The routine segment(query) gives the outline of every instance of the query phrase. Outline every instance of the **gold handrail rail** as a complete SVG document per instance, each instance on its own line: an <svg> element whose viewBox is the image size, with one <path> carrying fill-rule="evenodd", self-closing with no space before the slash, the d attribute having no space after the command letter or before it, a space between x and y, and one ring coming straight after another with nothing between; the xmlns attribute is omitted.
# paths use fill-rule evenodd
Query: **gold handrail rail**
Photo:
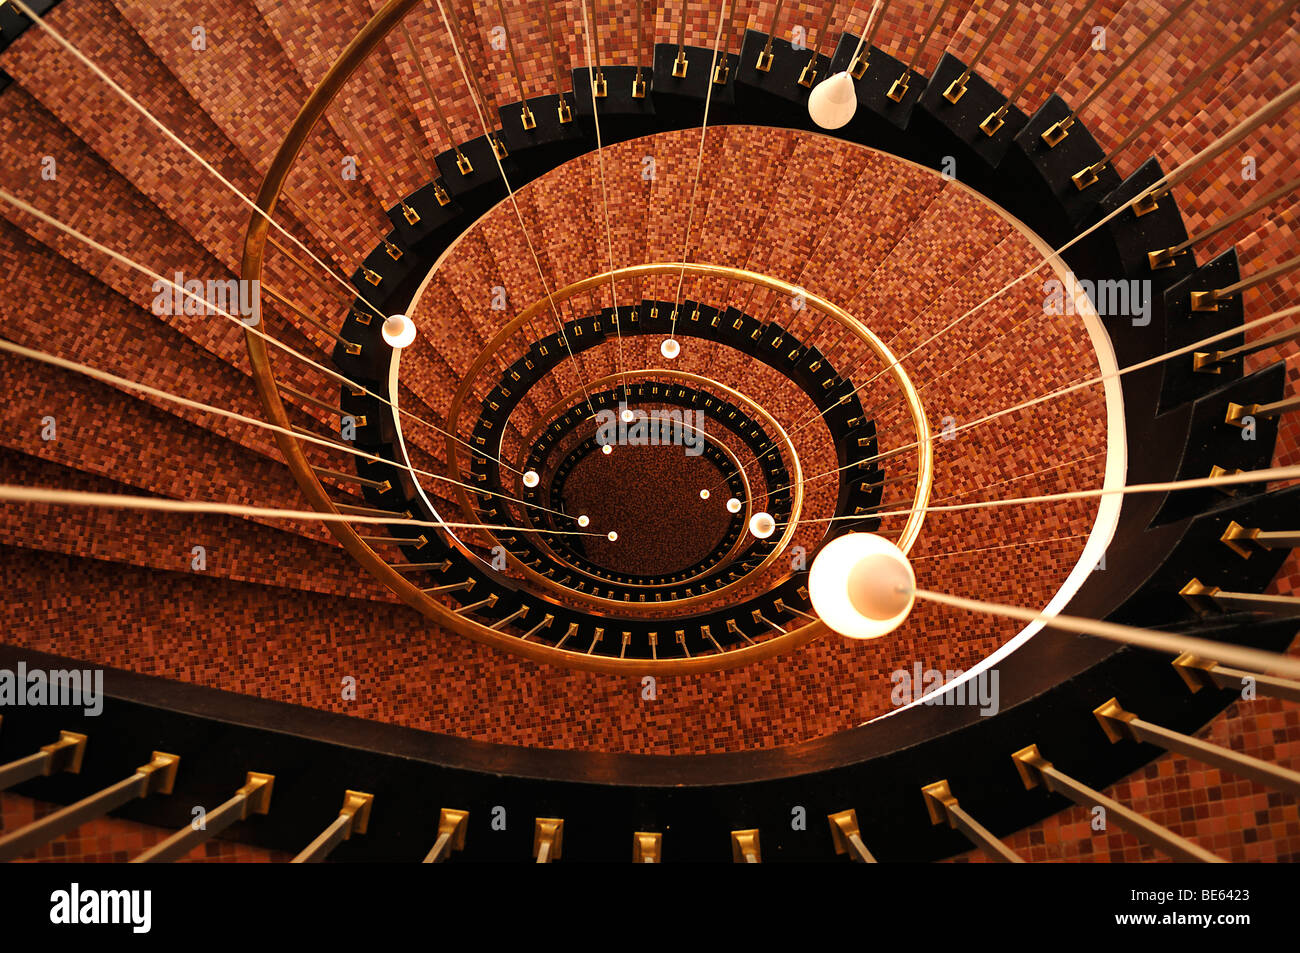
<svg viewBox="0 0 1300 953"><path fill-rule="evenodd" d="M821 621L810 617L807 624L763 642L713 654L671 659L629 659L598 656L524 640L463 616L424 593L378 555L348 523L331 521L326 528L355 559L402 601L447 630L533 660L577 669L627 675L700 673L735 668L777 655L818 638L830 631ZM309 136L353 73L415 6L420 0L389 0L351 40L303 104L270 163L255 200L259 212L251 213L239 272L242 280L260 282L270 223L289 174ZM288 431L292 426L280 396L268 348L261 337L245 332L255 389L269 421ZM287 433L276 433L275 439L291 473L313 510L336 515L340 513L312 468L298 440ZM919 467L917 505L906 529L909 547L919 529L932 478L932 457L927 440L921 441L920 454L926 465ZM794 293L794 285L746 271L747 278L772 289ZM905 388L919 428L929 428L915 390L907 380ZM681 273L681 264L635 266L640 274ZM810 303L852 320L846 313L815 295L798 290ZM716 266L686 266L691 273L720 274ZM608 274L588 279L584 288L610 279ZM883 350L883 342L855 322ZM511 323L512 332L522 321Z"/></svg>

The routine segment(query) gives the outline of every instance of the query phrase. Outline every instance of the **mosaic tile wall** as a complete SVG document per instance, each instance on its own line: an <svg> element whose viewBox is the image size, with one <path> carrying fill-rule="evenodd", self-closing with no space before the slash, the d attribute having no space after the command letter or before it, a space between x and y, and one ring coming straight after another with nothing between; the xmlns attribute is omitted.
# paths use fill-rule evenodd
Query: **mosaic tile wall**
<svg viewBox="0 0 1300 953"><path fill-rule="evenodd" d="M1102 792L1226 859L1236 862L1300 862L1300 812L1296 800L1265 786L1179 755L1167 754ZM1092 830L1093 813L1081 807L1072 807L1003 840L1029 862L1148 862L1168 860L1166 856L1112 824L1107 831ZM1235 702L1196 736L1249 756L1292 768L1300 761L1300 708L1274 699ZM978 850L953 858L954 862L984 862L988 858ZM1057 767L1068 772L1068 765L1058 760Z"/></svg>
<svg viewBox="0 0 1300 953"><path fill-rule="evenodd" d="M8 578L56 580L8 603L0 627L8 640L61 652L78 636L87 659L476 738L650 752L759 748L834 731L881 710L877 673L899 663L881 648L824 646L748 672L682 682L663 709L648 713L618 680L550 671L458 641L446 642L349 566L318 527L210 522L169 531L119 518L94 524L94 546L79 547L73 523L56 535L6 521L0 558ZM872 318L900 353L922 344L985 287L1022 271L1034 252L979 206L929 177L900 175L886 159L750 129L710 135L705 156L719 178L703 207L696 255L787 275ZM248 210L66 58L39 30L30 30L0 60L16 82L0 99L0 185L162 272L225 277L236 265ZM65 0L50 19L247 193L253 190L295 108L377 2L159 5L138 0ZM256 416L240 331L219 320L151 315L150 283L6 207L0 253L6 337ZM297 500L266 434L102 385L72 385L53 374L35 374L5 410L4 467L62 466L70 483L112 477L125 491L290 504ZM376 239L382 205L428 178L428 155L448 146L402 38L394 34L374 70L352 82L314 137L290 183L285 226L344 274ZM1003 90L1031 76L1019 102L1031 110L1054 89L1078 103L1174 5L1175 0L1099 2L1048 68L1030 69L1083 2L1022 5L980 69ZM420 337L409 364L410 409L436 419L451 388L496 322L484 285L500 283L517 303L541 288L508 217L488 219L426 296L458 334ZM1033 326L1011 302L986 317L1009 335L989 344L975 321L945 332L949 348L922 348L915 357L932 408L1003 407L1058 372L1055 329ZM998 552L995 572L984 540L1010 531L976 517L939 527L915 553L918 569L952 549L937 580L999 600L1039 603L1077 554L1086 507L1061 507ZM1294 80L1297 16L1293 13L1248 48L1143 135L1118 164L1122 173L1153 153L1169 169ZM1201 0L1084 114L1103 145L1113 145L1269 8L1253 1L1223 8ZM1095 476L1096 457L1069 468L1054 450L1090 408L1076 403L1049 420L1014 417L946 467L935 497L969 499L981 488L1034 472L1011 486L1026 493L1067 488ZM660 177L647 183L636 162L610 164L616 261L678 256L686 215L678 196L694 153L687 142L655 145ZM591 169L577 162L520 195L526 220L545 237L548 278L596 271L605 259ZM1299 138L1293 111L1252 138L1257 177L1244 176L1237 152L1198 174L1178 196L1192 233L1276 186L1296 165ZM456 140L481 131L436 6L421 5L408 23ZM1236 243L1247 275L1295 254L1295 210L1282 201L1207 242L1203 258ZM519 98L507 51L491 47L495 2L455 2L469 66L497 105ZM967 631L970 620L937 612L918 618L927 633L964 630L962 641L919 639L898 657L931 656L936 667L965 665L1006 638L1001 627ZM928 71L945 47L968 60L1006 4L953 2L917 63ZM545 25L525 4L505 5L525 92L551 92L553 71ZM855 353L774 297L688 281L686 295L733 303L799 328L847 361ZM716 27L715 3L644 3L644 40L672 40L685 7L688 44L711 45ZM247 555L201 577L169 564L177 535L229 533ZM928 3L892 1L875 42L907 60L931 16ZM605 62L632 62L636 43L634 6L594 2ZM1294 758L1295 722L1259 706L1218 720L1210 730L1274 735L1278 759ZM336 314L341 294L272 255L267 279L303 305ZM587 63L577 4L552 5L561 70ZM1218 786L1207 813L1244 832L1260 794ZM1296 851L1292 814L1270 813L1260 849L1280 859ZM1247 296L1248 318L1293 302L1297 279L1289 275ZM745 24L766 30L776 4L739 2L724 33L734 50ZM826 4L786 3L781 33L798 24L818 43ZM311 354L327 341L268 307L278 335ZM337 700L336 677L361 672L372 689L350 708ZM1081 856L1084 840L1065 814L1043 839ZM1148 796L1173 759L1160 759L1119 796ZM1276 462L1297 463L1297 420L1284 419ZM278 360L277 371L295 387L327 397L318 379ZM841 5L827 32L862 28L863 4ZM692 717L720 705L728 714L707 738L692 730ZM58 415L66 441L40 442L36 423L45 411ZM408 437L432 461L442 460L441 440L417 428ZM194 633L185 600L222 624L215 634ZM1294 556L1273 585L1282 593L1300 589L1300 569ZM298 684L302 658L325 657L318 683ZM565 367L532 404L577 381ZM347 154L362 159L355 181L338 172ZM674 296L667 280L646 282L640 293ZM45 155L59 162L55 182L39 178ZM1090 46L1094 26L1107 27L1108 49ZM183 440L184 468L163 461ZM352 125L392 179L374 169ZM207 49L193 47L194 27L205 28ZM1294 348L1287 361L1292 389L1298 381ZM869 212L876 234L863 237L859 224ZM894 267L868 282L869 263ZM138 637L150 648L143 660L130 647ZM1092 855L1125 856L1122 843ZM300 421L325 421L308 405ZM77 334L57 332L75 314ZM166 579L167 604L152 596ZM904 422L884 414L892 435Z"/></svg>

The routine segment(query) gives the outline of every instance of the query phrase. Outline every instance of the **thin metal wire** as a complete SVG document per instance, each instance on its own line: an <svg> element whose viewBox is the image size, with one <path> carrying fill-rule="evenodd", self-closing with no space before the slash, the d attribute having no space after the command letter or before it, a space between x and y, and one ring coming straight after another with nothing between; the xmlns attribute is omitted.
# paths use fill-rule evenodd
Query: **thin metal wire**
<svg viewBox="0 0 1300 953"><path fill-rule="evenodd" d="M319 363L256 327L248 325L244 320L212 305L192 292L128 257L112 249L0 188L0 200L65 233L118 262L174 290L177 294L200 305L205 309L238 325L247 333L258 337L324 374L362 394L374 398L403 416L423 425L446 437L454 440L480 456L487 456L511 470L516 468L482 452L461 438L414 414L399 408L386 398L339 373Z"/></svg>
<svg viewBox="0 0 1300 953"><path fill-rule="evenodd" d="M712 77L716 69L717 59L723 31L723 24L728 5L728 0L722 0L709 72L701 130L699 151L689 206L682 258L683 265L675 295L670 332L670 338L674 338L685 273L685 266L688 261L692 224L700 177L702 171L708 126L708 118L714 85ZM685 15L683 10L683 25Z"/></svg>
<svg viewBox="0 0 1300 953"><path fill-rule="evenodd" d="M113 385L136 391L198 411L211 414L334 450L348 453L371 462L383 464L406 470L413 476L424 476L472 491L476 494L496 497L527 507L570 518L568 514L504 494L486 490L428 471L414 467L407 463L396 462L314 434L282 427L271 423L175 394L77 362L0 339L0 351L6 352L80 374Z"/></svg>
<svg viewBox="0 0 1300 953"><path fill-rule="evenodd" d="M1192 352L1215 342L1241 334L1248 330L1300 312L1300 306L1292 306L1165 353L1128 366L1117 371L1106 373L1074 382L1059 389L992 413L949 430L947 434L955 436L956 434L1015 412L1076 392L1086 387L1117 379L1125 375ZM852 462L842 467L805 479L804 484L880 459L910 450L921 445L919 440L875 456ZM927 434L923 439L933 442L937 434Z"/></svg>
<svg viewBox="0 0 1300 953"><path fill-rule="evenodd" d="M1212 159L1257 127L1300 98L1300 81L1272 99L1212 143L1146 188L1138 195L1124 203L1058 248L1045 255L1042 260L976 304L908 352L858 385L850 392L817 414L822 417L901 364L906 359L964 322L986 305L998 299L1060 257L1065 252L1140 202L1165 192L1197 166Z"/></svg>
<svg viewBox="0 0 1300 953"><path fill-rule="evenodd" d="M952 550L934 554L914 555L909 554L908 559L913 563L928 559L953 557L1021 547L1031 545L1041 545L1087 538L1090 534L1084 533L1066 536L1043 539L1026 540L1012 543L962 550Z"/></svg>
<svg viewBox="0 0 1300 953"><path fill-rule="evenodd" d="M1255 649L1190 636L1135 627L1075 616L1056 614L1042 614L1035 610L969 599L919 588L912 588L917 597L931 602L969 611L1002 616L1059 630L1102 638L1112 641L1177 655L1185 653L1256 671L1272 672L1289 677L1300 677L1300 659Z"/></svg>
<svg viewBox="0 0 1300 953"><path fill-rule="evenodd" d="M11 0L20 11L35 23L69 53L95 74L98 78L219 181L257 215L261 216L274 228L300 248L319 266L347 290L350 296L358 298L380 317L388 317L347 280L322 261L304 244L286 230L185 142L60 34L39 17L21 0Z"/></svg>
<svg viewBox="0 0 1300 953"><path fill-rule="evenodd" d="M979 501L961 504L929 505L924 508L925 513L964 511L999 507L1096 498L1112 495L1123 495L1143 493L1168 492L1300 479L1300 466L1261 469L1234 474L1169 482L1063 492L1024 497ZM851 520L861 521L873 517L881 518L910 515L914 510L908 509L824 518L800 519L800 523L827 523Z"/></svg>
<svg viewBox="0 0 1300 953"><path fill-rule="evenodd" d="M623 344L616 283L614 273L616 269L612 241L612 229L609 208L603 151L603 147L595 80L588 84L590 89L597 148L596 152L598 167L608 255L610 266L610 289L617 339L617 370L622 382L625 404L628 398L628 388L624 371ZM585 48L589 65L593 62L592 39L588 18L587 0L581 0Z"/></svg>
<svg viewBox="0 0 1300 953"><path fill-rule="evenodd" d="M380 516L371 517L347 514L324 513L313 510L292 510L203 501L185 501L129 495L57 490L46 488L2 484L0 488L0 500L24 503L43 503L166 512L203 513L271 519L299 520L372 525L391 525L399 523L404 526L450 529L496 529L550 535L589 536L607 538L606 534L581 531L543 530L516 526L417 520Z"/></svg>
<svg viewBox="0 0 1300 953"><path fill-rule="evenodd" d="M500 157L493 148L494 158L506 189L508 198L517 219L520 231L536 267L544 291L552 311L558 335L572 361L580 387L592 413L596 413L585 384L585 375L571 348L549 283L535 247L528 233L515 193ZM443 0L435 0L447 29L453 52L467 87L485 137L490 141L494 136L487 122L480 94L471 76L463 56L457 32L453 27Z"/></svg>

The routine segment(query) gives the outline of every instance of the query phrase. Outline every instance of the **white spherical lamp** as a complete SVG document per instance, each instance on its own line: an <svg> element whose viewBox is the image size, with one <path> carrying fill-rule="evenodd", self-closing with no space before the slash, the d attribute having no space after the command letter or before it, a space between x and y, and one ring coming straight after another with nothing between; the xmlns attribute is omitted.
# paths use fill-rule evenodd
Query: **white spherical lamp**
<svg viewBox="0 0 1300 953"><path fill-rule="evenodd" d="M702 489L699 493L701 500L708 500L710 497L710 490L706 489Z"/></svg>
<svg viewBox="0 0 1300 953"><path fill-rule="evenodd" d="M587 527L590 523L590 518L584 514L577 517L577 525L583 528Z"/></svg>
<svg viewBox="0 0 1300 953"><path fill-rule="evenodd" d="M749 522L749 532L758 539L768 539L775 531L776 525L774 518L766 512L754 513Z"/></svg>
<svg viewBox="0 0 1300 953"><path fill-rule="evenodd" d="M905 621L915 602L915 577L908 558L890 541L878 535L866 533L851 533L835 539L822 548L813 561L808 580L809 598L819 617L833 630L846 637L857 639L878 638L891 632Z"/></svg>
<svg viewBox="0 0 1300 953"><path fill-rule="evenodd" d="M808 109L810 116L817 125L825 129L838 129L847 124L854 116L857 105L856 92L852 78L848 72L839 72L825 79L814 88L808 99Z"/></svg>
<svg viewBox="0 0 1300 953"><path fill-rule="evenodd" d="M680 345L674 338L667 338L662 342L660 347L661 355L666 359L672 360L678 357L680 353Z"/></svg>
<svg viewBox="0 0 1300 953"><path fill-rule="evenodd" d="M622 421L626 423L632 422L635 418L635 412L629 408L624 408L621 412L620 416Z"/></svg>
<svg viewBox="0 0 1300 953"><path fill-rule="evenodd" d="M404 348L412 343L416 335L416 329L414 323L407 315L397 314L387 318L382 327L381 333L384 341L392 347L399 349Z"/></svg>
<svg viewBox="0 0 1300 953"><path fill-rule="evenodd" d="M612 445L608 444L604 444L601 448L602 454L607 455L612 454Z"/></svg>
<svg viewBox="0 0 1300 953"><path fill-rule="evenodd" d="M610 531L607 535L608 540L611 542L616 542L618 538L618 534L614 531Z"/></svg>
<svg viewBox="0 0 1300 953"><path fill-rule="evenodd" d="M522 481L525 487L530 488L534 488L539 484L540 480L538 473L532 469L523 473Z"/></svg>
<svg viewBox="0 0 1300 953"><path fill-rule="evenodd" d="M726 502L726 507L728 511L734 514L740 512L742 505L741 501L737 498L732 497Z"/></svg>

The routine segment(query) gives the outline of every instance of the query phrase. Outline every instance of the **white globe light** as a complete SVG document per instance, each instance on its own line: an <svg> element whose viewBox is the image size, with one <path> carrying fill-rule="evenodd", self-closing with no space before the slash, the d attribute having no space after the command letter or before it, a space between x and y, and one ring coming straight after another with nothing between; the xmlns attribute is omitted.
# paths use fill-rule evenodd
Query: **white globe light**
<svg viewBox="0 0 1300 953"><path fill-rule="evenodd" d="M774 518L769 514L765 512L760 512L753 515L749 522L749 530L754 537L761 539L765 539L771 536L775 530L776 526Z"/></svg>
<svg viewBox="0 0 1300 953"><path fill-rule="evenodd" d="M883 636L897 628L908 616L915 602L915 576L908 559L893 543L875 534L851 533L837 538L822 548L813 561L808 580L809 597L815 611L831 629L849 638L868 639Z"/></svg>
<svg viewBox="0 0 1300 953"><path fill-rule="evenodd" d="M699 495L702 500L708 500L710 497L710 491L707 489L702 489Z"/></svg>
<svg viewBox="0 0 1300 953"><path fill-rule="evenodd" d="M381 333L384 341L394 348L404 348L413 342L417 333L413 322L407 315L397 314L387 318L383 324Z"/></svg>
<svg viewBox="0 0 1300 953"><path fill-rule="evenodd" d="M585 528L590 524L590 520L588 516L584 514L585 515L580 515L577 519L577 523L579 527Z"/></svg>
<svg viewBox="0 0 1300 953"><path fill-rule="evenodd" d="M663 357L670 360L676 358L680 353L680 345L674 338L667 338L661 344L660 350Z"/></svg>
<svg viewBox="0 0 1300 953"><path fill-rule="evenodd" d="M733 497L727 501L726 506L727 510L732 513L738 513L742 507L741 501L737 498Z"/></svg>
<svg viewBox="0 0 1300 953"><path fill-rule="evenodd" d="M614 531L610 531L607 536L608 540L611 542L615 542L618 538L618 534Z"/></svg>
<svg viewBox="0 0 1300 953"><path fill-rule="evenodd" d="M606 455L612 454L612 445L606 444L602 445L601 452Z"/></svg>
<svg viewBox="0 0 1300 953"><path fill-rule="evenodd" d="M857 105L856 92L852 78L848 72L839 72L825 79L814 88L808 99L808 107L809 115L818 126L827 129L838 129L847 124L854 116Z"/></svg>
<svg viewBox="0 0 1300 953"><path fill-rule="evenodd" d="M635 418L635 413L630 409L626 408L621 411L620 416L623 422L631 423Z"/></svg>
<svg viewBox="0 0 1300 953"><path fill-rule="evenodd" d="M539 476L535 470L530 470L523 473L522 481L525 487L532 488L536 487L540 481Z"/></svg>

